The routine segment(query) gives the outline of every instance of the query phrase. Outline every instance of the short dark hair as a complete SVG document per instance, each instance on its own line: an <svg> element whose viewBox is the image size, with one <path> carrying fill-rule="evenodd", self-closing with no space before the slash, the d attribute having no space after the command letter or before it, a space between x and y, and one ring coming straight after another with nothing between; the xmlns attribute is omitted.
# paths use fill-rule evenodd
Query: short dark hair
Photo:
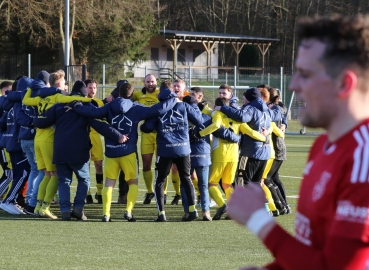
<svg viewBox="0 0 369 270"><path fill-rule="evenodd" d="M347 67L356 67L360 73L365 73L369 71L369 16L358 14L360 15L348 16L336 15L329 17L304 17L299 20L296 29L297 36L300 41L300 46L304 47L308 47L309 43L304 43L304 40L311 39L316 39L326 44L325 50L320 60L325 66L327 74L333 78L337 77ZM368 74L359 74L364 78Z"/></svg>
<svg viewBox="0 0 369 270"><path fill-rule="evenodd" d="M1 89L8 87L12 85L12 82L8 81L3 81L2 83L1 81L0 88Z"/></svg>
<svg viewBox="0 0 369 270"><path fill-rule="evenodd" d="M128 83L122 83L119 87L119 97L121 97L125 99L129 99L132 95L134 91L134 86Z"/></svg>
<svg viewBox="0 0 369 270"><path fill-rule="evenodd" d="M231 86L226 84L222 84L221 86L220 84L219 90L222 89L228 90L228 91L232 93L233 91L232 87Z"/></svg>
<svg viewBox="0 0 369 270"><path fill-rule="evenodd" d="M86 79L84 82L86 86L90 83L96 83L94 84L98 85L98 82L94 79Z"/></svg>
<svg viewBox="0 0 369 270"><path fill-rule="evenodd" d="M215 106L225 106L223 105L229 106L229 99L222 97L218 97L217 99L216 97L215 104L214 102Z"/></svg>
<svg viewBox="0 0 369 270"><path fill-rule="evenodd" d="M189 90L196 92L194 93L203 93L203 92L202 88L198 87L193 87Z"/></svg>

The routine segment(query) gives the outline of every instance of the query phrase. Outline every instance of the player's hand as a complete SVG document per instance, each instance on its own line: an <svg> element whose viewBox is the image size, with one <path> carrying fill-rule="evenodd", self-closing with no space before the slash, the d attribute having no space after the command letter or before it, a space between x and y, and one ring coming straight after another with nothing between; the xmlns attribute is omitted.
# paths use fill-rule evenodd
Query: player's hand
<svg viewBox="0 0 369 270"><path fill-rule="evenodd" d="M114 98L112 95L109 95L106 99L106 100L108 103L112 101Z"/></svg>
<svg viewBox="0 0 369 270"><path fill-rule="evenodd" d="M69 96L69 93L67 91L63 90L60 89L60 93L66 96Z"/></svg>
<svg viewBox="0 0 369 270"><path fill-rule="evenodd" d="M265 207L264 205L265 201L265 194L259 184L254 183L250 183L245 187L241 186L237 186L232 194L231 198L228 204L227 214L231 217L231 219L242 225L245 225L253 213L258 210Z"/></svg>
<svg viewBox="0 0 369 270"><path fill-rule="evenodd" d="M201 134L200 136L199 131L195 126L190 128L189 129L189 136L191 141L195 141L201 138Z"/></svg>
<svg viewBox="0 0 369 270"><path fill-rule="evenodd" d="M220 111L221 110L221 106L215 106L214 109L216 111Z"/></svg>
<svg viewBox="0 0 369 270"><path fill-rule="evenodd" d="M282 124L280 128L282 132L285 132L286 128L286 125L284 124Z"/></svg>
<svg viewBox="0 0 369 270"><path fill-rule="evenodd" d="M118 142L119 143L121 144L126 142L126 140L127 142L129 138L127 137L129 136L123 135L122 134Z"/></svg>
<svg viewBox="0 0 369 270"><path fill-rule="evenodd" d="M200 102L198 104L198 106L200 110L201 112L207 104L207 102L205 101Z"/></svg>
<svg viewBox="0 0 369 270"><path fill-rule="evenodd" d="M264 127L262 127L262 131L260 133L264 136L266 137L270 135L270 133L268 129Z"/></svg>

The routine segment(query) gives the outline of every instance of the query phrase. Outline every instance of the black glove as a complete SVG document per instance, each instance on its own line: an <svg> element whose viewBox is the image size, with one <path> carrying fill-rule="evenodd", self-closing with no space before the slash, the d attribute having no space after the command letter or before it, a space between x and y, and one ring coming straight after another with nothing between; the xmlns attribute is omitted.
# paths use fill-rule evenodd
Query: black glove
<svg viewBox="0 0 369 270"><path fill-rule="evenodd" d="M189 133L190 141L195 141L201 138L201 135L199 133L200 131L195 127L190 127L189 129Z"/></svg>
<svg viewBox="0 0 369 270"><path fill-rule="evenodd" d="M92 103L95 107L99 107L98 103L93 99L91 101L91 105Z"/></svg>
<svg viewBox="0 0 369 270"><path fill-rule="evenodd" d="M71 110L77 106L83 106L82 102L78 101L74 101L67 103L66 106L63 107L66 108L66 112L69 112L67 111Z"/></svg>
<svg viewBox="0 0 369 270"><path fill-rule="evenodd" d="M82 102L80 101L75 101L77 100L70 102L65 105L68 107L73 108L77 106L83 106Z"/></svg>
<svg viewBox="0 0 369 270"><path fill-rule="evenodd" d="M207 102L205 101L200 102L198 104L198 106L200 110L201 112L207 104Z"/></svg>

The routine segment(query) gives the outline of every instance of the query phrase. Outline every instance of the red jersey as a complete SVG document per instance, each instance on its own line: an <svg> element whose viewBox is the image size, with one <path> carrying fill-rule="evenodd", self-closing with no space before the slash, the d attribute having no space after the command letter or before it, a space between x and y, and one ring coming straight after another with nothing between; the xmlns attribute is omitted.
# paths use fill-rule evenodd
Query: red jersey
<svg viewBox="0 0 369 270"><path fill-rule="evenodd" d="M295 238L291 237L280 227L276 225L263 242L272 252L276 259L276 263L266 266L270 269L369 269L369 119L356 127L333 143L329 143L327 135L320 136L315 142L311 150L302 181L295 222Z"/></svg>

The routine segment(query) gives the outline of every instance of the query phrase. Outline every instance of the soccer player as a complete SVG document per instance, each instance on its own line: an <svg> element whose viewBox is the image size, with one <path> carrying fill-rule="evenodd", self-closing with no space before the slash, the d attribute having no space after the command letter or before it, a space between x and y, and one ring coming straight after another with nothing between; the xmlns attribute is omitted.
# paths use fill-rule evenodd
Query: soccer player
<svg viewBox="0 0 369 270"><path fill-rule="evenodd" d="M198 187L200 195L200 200L199 200L202 210L203 221L211 221L212 219L210 215L210 206L208 186L209 172L209 168L211 164L211 155L210 134L203 137L193 137L193 130L197 128L193 126L189 129L190 135L190 140L191 152L190 156L191 160L191 174L195 171L198 178ZM233 133L232 131L222 126L212 134L231 142L238 143L240 136ZM187 221L189 216L189 208L187 199L182 182L181 184L181 191L182 203L184 208L185 214L182 218L182 221ZM187 103L195 109L199 109L197 99L191 95L183 98L183 102ZM203 124L206 127L212 124L212 118L202 112Z"/></svg>
<svg viewBox="0 0 369 270"><path fill-rule="evenodd" d="M112 192L121 169L124 173L126 182L127 180L129 187L126 210L123 218L130 222L137 221L131 213L137 200L138 188L138 164L137 155L138 125L140 121L148 118L157 116L170 110L177 102L174 95L168 90L162 92L158 95L163 97L164 101L156 104L150 107L143 106L137 103L133 103L131 99L134 89L133 85L128 83L120 84L119 91L119 97L102 107L98 108L83 106L79 106L73 109L82 115L97 118L106 118L109 123L128 138L127 142L123 144L119 144L106 138L105 141L105 156L106 154L104 174L106 175L105 186L103 190L103 216L102 221L107 222L111 221L110 214L110 210L112 198Z"/></svg>
<svg viewBox="0 0 369 270"><path fill-rule="evenodd" d="M234 94L233 96L233 91L232 87L226 84L222 84L224 85L220 85L219 90L219 97L228 99L229 101L229 106L230 106L236 109L240 109L240 107L238 104L238 99Z"/></svg>
<svg viewBox="0 0 369 270"><path fill-rule="evenodd" d="M269 129L272 121L278 121L282 118L282 114L278 108L272 110L267 107L265 103L260 97L260 91L256 88L248 88L243 95L243 105L240 111L230 106L215 107L214 110L219 110L229 117L237 121L247 123L254 130L260 132L264 129ZM271 149L269 144L265 144L248 135L243 135L241 143L240 155L238 171L238 174L243 177L244 185L254 182L260 183L266 163L270 156Z"/></svg>
<svg viewBox="0 0 369 270"><path fill-rule="evenodd" d="M195 125L202 125L202 118L201 113L198 109L196 110L188 104L183 102L178 102L170 111L159 117L148 120L141 126L141 131L146 132L152 132L155 128L157 131L157 151L156 168L155 193L158 210L158 216L155 221L162 222L166 222L166 217L164 207L164 183L166 178L170 171L172 164L176 164L177 169L188 200L189 210L189 216L188 221L195 220L198 216L195 206L195 197L193 185L190 178L190 170L191 166L190 157L190 146L188 130L188 120Z"/></svg>
<svg viewBox="0 0 369 270"><path fill-rule="evenodd" d="M91 128L90 133L90 139L92 146L90 152L91 156L90 160L94 162L95 169L96 171L95 175L96 179L96 188L97 190L94 198L98 200L98 204L102 204L102 198L103 180L103 147L100 135L95 129ZM103 101L95 97L97 90L97 86L98 84L96 80L92 79L86 79L85 83L87 90L87 97L93 99L99 107L104 106ZM88 194L86 198L86 203L88 204L93 203L92 195L89 188Z"/></svg>
<svg viewBox="0 0 369 270"><path fill-rule="evenodd" d="M8 178L7 176L9 172L8 163L8 162L6 159L5 148L0 148L0 164L3 170L3 174L1 178L0 179L0 183L4 181ZM0 99L4 100L6 93L5 95L5 91L9 90L9 92L12 88L12 82L8 81L3 81L0 85L1 92L1 96ZM1 117L3 115L3 111L1 109L0 114ZM0 101L1 103L3 102L1 101Z"/></svg>
<svg viewBox="0 0 369 270"><path fill-rule="evenodd" d="M54 134L55 132L54 128L49 127L44 129L37 129L35 137L35 150L37 166L39 170L44 170L45 175L39 186L37 202L34 212L37 215L54 219L58 218L50 210L50 205L58 189L58 181L55 164L52 163L53 155ZM92 100L88 98L75 96L65 96L59 93L49 96L42 97L35 95L41 94L45 87L50 85L49 78L53 87L60 89L64 89L65 78L65 74L63 70L59 70L51 74L41 70L31 85L23 99L23 104L30 106L37 106L39 117L49 108L56 103L67 103L76 100L88 102ZM33 95L36 97L31 97Z"/></svg>
<svg viewBox="0 0 369 270"><path fill-rule="evenodd" d="M270 129L271 130L270 141L271 141L270 146L271 148L270 157L267 162L262 176L261 182L261 186L265 192L268 203L269 210L272 212L273 216L285 215L288 211L285 203L282 197L275 187L275 186L271 180L266 179L269 172L275 159L275 155L274 144L272 139L272 135L277 136L283 140L284 138L284 134L282 130L278 127L275 122L272 122ZM258 88L260 92L262 100L268 104L270 96L269 91L265 88Z"/></svg>
<svg viewBox="0 0 369 270"><path fill-rule="evenodd" d="M13 169L13 178L12 185L5 198L0 205L0 208L9 213L17 215L20 214L25 214L17 205L16 200L20 189L23 188L27 181L30 170L30 164L29 164L26 156L22 150L20 141L18 137L19 135L20 126L18 122L18 115L22 110L21 98L18 102L11 102L7 97L5 100L4 110L7 111L7 129L4 135L6 140L6 149L9 154ZM24 90L30 85L31 81L29 78L22 78L17 81L15 81L16 89L20 90ZM1 185L0 189L2 189Z"/></svg>
<svg viewBox="0 0 369 270"><path fill-rule="evenodd" d="M262 269L366 269L369 264L369 174L368 159L369 91L368 77L369 71L369 16L357 15L350 17L341 16L309 18L300 19L297 25L297 35L300 40L296 62L296 71L290 83L290 89L296 92L298 101L306 103L306 107L300 109L300 120L302 125L315 128L320 127L325 129L326 133L317 138L311 149L301 185L297 209L295 236L291 236L264 211L264 195L259 185L250 185L246 187L238 187L233 194L229 206L228 213L237 222L248 227L253 233L259 237L275 257L275 261Z"/></svg>
<svg viewBox="0 0 369 270"><path fill-rule="evenodd" d="M179 200L181 199L180 182L180 178L178 170L175 164L172 165L171 174L172 184L176 194L175 195L171 203L171 205L178 205ZM173 83L173 92L178 96L179 100L182 100L186 96L190 95L190 93L186 91L186 82L180 79L176 79ZM191 176L191 181L195 180L195 183L197 187L197 179L196 172L192 172L194 173Z"/></svg>
<svg viewBox="0 0 369 270"><path fill-rule="evenodd" d="M223 179L221 184L227 199L229 200L233 191L232 183L234 182L235 173L236 173L239 154L239 147L238 142L232 142L213 136L211 157L212 163L209 179L209 193L212 199L218 204L219 208L213 218L215 220L220 220L222 216L227 210L227 205L226 205L218 187L220 179ZM258 140L262 144L265 142L268 146L269 139L258 132L253 130L245 123L237 122L228 117L223 113L216 110L212 117L212 124L198 133L202 137L207 135L217 130L222 126L231 130L238 134L249 134L247 136L252 136ZM215 106L229 106L229 100L226 98L220 98L220 97L215 100Z"/></svg>
<svg viewBox="0 0 369 270"><path fill-rule="evenodd" d="M204 93L201 87L192 87L190 90L190 95L195 97L198 103L198 106L201 112L207 115L211 116L213 110L209 107L206 101L203 101Z"/></svg>
<svg viewBox="0 0 369 270"><path fill-rule="evenodd" d="M147 190L143 204L150 204L150 203L154 196L153 183L153 173L151 167L153 155L156 150L156 133L152 132L153 133L141 133L141 154L143 170L143 176ZM132 96L132 100L137 102L145 106L151 106L159 102L158 98L159 90L157 87L157 81L155 76L151 74L147 74L145 77L144 86L141 91L134 92Z"/></svg>
<svg viewBox="0 0 369 270"><path fill-rule="evenodd" d="M111 127L105 122L83 117L73 111L66 109L64 104L56 104L51 107L40 117L35 121L36 126L40 128L45 128L55 124L55 130L53 164L55 164L57 170L60 207L63 221L70 221L72 216L80 220L88 220L84 213L84 206L86 197L90 183L89 162L90 142L89 138L90 134L89 129L90 125L99 131L100 133L113 141L120 142L124 142L127 138L119 132ZM88 93L84 82L80 81L76 81L72 88L71 96L80 96L85 97ZM73 205L73 210L71 213L70 188L73 173L77 176L78 183ZM85 103L86 106L95 106L90 103Z"/></svg>

